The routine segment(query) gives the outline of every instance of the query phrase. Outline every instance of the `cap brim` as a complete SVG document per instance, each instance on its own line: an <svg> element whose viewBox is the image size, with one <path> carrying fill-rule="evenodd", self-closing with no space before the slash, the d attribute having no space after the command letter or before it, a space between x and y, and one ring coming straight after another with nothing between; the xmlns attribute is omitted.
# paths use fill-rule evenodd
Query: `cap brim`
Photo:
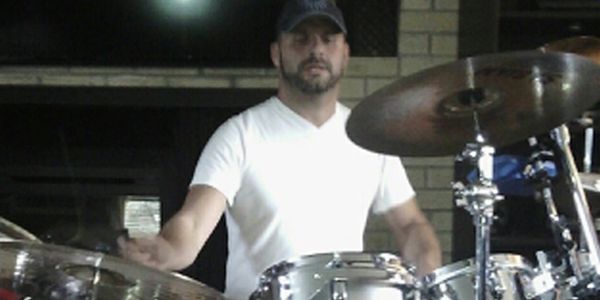
<svg viewBox="0 0 600 300"><path fill-rule="evenodd" d="M347 33L345 26L336 19L336 17L331 14L323 12L309 12L297 16L294 19L287 23L285 27L280 30L283 32L290 32L298 25L303 21L309 18L318 17L323 17L329 20L339 28L340 32Z"/></svg>

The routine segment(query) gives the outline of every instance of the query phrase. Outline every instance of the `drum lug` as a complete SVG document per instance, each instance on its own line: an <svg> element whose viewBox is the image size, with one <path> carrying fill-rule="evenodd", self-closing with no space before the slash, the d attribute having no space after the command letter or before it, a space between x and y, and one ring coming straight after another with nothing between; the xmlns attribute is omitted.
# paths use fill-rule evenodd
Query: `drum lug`
<svg viewBox="0 0 600 300"><path fill-rule="evenodd" d="M348 298L348 294L346 286L346 281L342 279L337 278L330 281L331 300L347 300Z"/></svg>
<svg viewBox="0 0 600 300"><path fill-rule="evenodd" d="M493 299L502 299L504 294L506 291L506 287L503 283L499 274L495 271L490 270L489 275L489 279L488 284L490 293Z"/></svg>

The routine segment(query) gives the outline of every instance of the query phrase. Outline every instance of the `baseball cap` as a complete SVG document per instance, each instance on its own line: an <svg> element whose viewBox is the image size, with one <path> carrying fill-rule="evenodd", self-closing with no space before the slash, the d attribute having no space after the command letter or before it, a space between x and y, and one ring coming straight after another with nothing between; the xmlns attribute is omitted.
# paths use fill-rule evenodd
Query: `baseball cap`
<svg viewBox="0 0 600 300"><path fill-rule="evenodd" d="M345 22L341 11L332 0L287 0L283 8L276 25L276 34L278 35L283 32L290 32L294 27L307 18L318 16L326 17L339 27L339 28L345 35L347 32Z"/></svg>

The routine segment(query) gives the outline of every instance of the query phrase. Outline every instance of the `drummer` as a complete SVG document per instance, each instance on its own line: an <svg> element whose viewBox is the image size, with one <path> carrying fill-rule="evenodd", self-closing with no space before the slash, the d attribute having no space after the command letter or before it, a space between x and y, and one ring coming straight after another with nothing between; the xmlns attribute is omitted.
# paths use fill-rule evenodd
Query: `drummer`
<svg viewBox="0 0 600 300"><path fill-rule="evenodd" d="M276 25L276 37L270 48L271 59L278 72L278 89L276 95L228 120L217 129L201 154L183 206L164 226L154 238L120 240L122 254L126 257L161 270L180 270L192 263L222 215L226 215L229 253L226 270L225 296L234 299L246 299L258 285L258 279L262 271L283 260L310 254L363 250L363 233L369 211L384 215L394 235L400 254L406 262L415 265L419 275L425 275L441 265L440 246L431 225L417 205L415 195L399 158L367 151L352 143L345 133L345 122L351 111L339 102L340 82L349 60L350 51L346 39L347 31L341 11L329 0L287 0Z"/></svg>

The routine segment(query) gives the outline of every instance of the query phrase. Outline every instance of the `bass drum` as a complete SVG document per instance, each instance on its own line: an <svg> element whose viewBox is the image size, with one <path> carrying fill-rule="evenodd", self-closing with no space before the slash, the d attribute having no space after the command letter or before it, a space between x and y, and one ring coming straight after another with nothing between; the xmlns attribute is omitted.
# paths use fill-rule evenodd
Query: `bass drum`
<svg viewBox="0 0 600 300"><path fill-rule="evenodd" d="M315 300L345 299L366 300L393 299L397 300L414 299L418 294L417 284L412 268L402 263L401 259L394 255L385 253L375 254L370 254L354 252L343 252L340 253L317 254L281 262L267 269L261 276L259 286L249 299L254 300L310 299Z"/></svg>
<svg viewBox="0 0 600 300"><path fill-rule="evenodd" d="M536 276L535 271L531 264L524 257L513 254L494 254L490 256L489 276L486 299L507 300L523 300L528 299L525 295L525 290L524 283L530 282ZM423 292L422 294L424 299L470 300L475 298L475 280L476 268L475 259L472 258L467 260L457 262L440 268L423 278Z"/></svg>

